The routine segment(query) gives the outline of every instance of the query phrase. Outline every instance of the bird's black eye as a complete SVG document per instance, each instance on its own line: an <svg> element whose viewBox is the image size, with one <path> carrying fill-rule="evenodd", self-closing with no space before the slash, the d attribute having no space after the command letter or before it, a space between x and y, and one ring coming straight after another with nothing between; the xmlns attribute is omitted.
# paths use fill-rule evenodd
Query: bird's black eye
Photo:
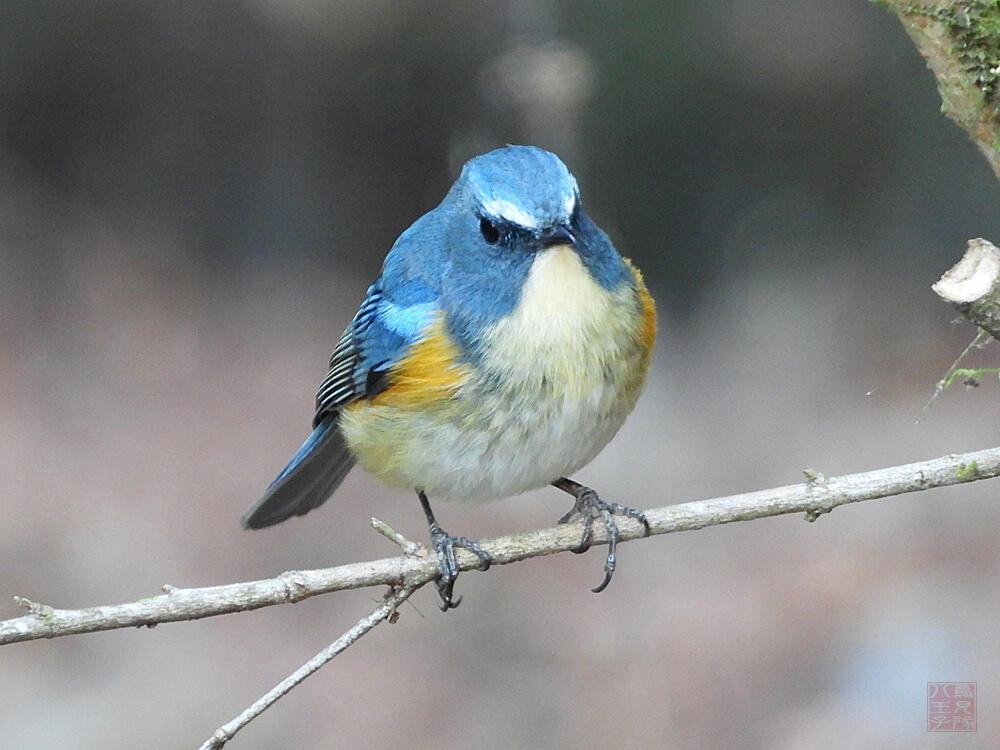
<svg viewBox="0 0 1000 750"><path fill-rule="evenodd" d="M486 219L482 218L480 221L480 230L483 237L488 244L494 244L500 240L500 232L497 227Z"/></svg>

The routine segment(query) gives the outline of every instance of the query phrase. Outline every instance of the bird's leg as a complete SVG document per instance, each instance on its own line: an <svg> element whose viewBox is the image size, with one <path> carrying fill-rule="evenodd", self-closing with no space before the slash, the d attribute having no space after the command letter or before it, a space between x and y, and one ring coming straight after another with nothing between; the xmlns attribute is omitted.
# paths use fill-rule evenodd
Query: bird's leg
<svg viewBox="0 0 1000 750"><path fill-rule="evenodd" d="M644 514L639 510L616 503L603 501L594 490L566 477L562 477L552 483L553 486L574 496L575 504L564 516L559 519L559 523L566 523L578 516L583 518L585 524L584 533L579 546L574 552L581 553L589 549L593 533L593 523L595 518L599 517L607 530L608 538L608 551L604 567L605 577L602 583L592 590L595 594L603 591L611 581L616 566L616 548L619 535L618 528L613 519L613 514L624 515L637 519L643 526L647 537L650 533L650 526Z"/></svg>
<svg viewBox="0 0 1000 750"><path fill-rule="evenodd" d="M438 557L440 576L436 582L437 589L442 602L440 606L443 612L456 607L461 603L461 597L455 600L452 599L453 588L459 572L455 551L456 547L464 548L476 555L481 562L480 570L488 570L492 561L489 555L476 544L467 538L448 535L440 526L435 519L427 497L423 490L417 489L416 491L428 523L432 545Z"/></svg>

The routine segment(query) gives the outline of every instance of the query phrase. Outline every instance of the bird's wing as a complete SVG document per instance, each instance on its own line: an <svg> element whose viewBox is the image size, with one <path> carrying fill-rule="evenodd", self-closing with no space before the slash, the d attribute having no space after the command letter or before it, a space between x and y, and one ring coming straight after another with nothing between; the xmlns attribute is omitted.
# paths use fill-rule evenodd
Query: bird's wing
<svg viewBox="0 0 1000 750"><path fill-rule="evenodd" d="M330 358L328 373L317 391L314 425L318 425L327 415L337 412L341 407L358 399L372 398L388 387L391 368L402 360L410 348L419 338L437 313L439 306L434 293L428 289L414 290L412 281L408 284L406 299L396 300L391 288L387 290L385 280L381 278L368 289L365 299L354 318L344 331Z"/></svg>
<svg viewBox="0 0 1000 750"><path fill-rule="evenodd" d="M342 335L331 356L328 373L317 393L313 432L262 496L244 515L242 523L245 528L260 528L277 523L293 515L301 515L324 503L346 476L355 461L338 428L340 408L358 399L371 398L392 386L392 368L405 359L413 344L421 340L428 325L438 314L437 298L431 289L418 281L408 278L405 285L393 285L392 278L383 276L371 286L361 307Z"/></svg>

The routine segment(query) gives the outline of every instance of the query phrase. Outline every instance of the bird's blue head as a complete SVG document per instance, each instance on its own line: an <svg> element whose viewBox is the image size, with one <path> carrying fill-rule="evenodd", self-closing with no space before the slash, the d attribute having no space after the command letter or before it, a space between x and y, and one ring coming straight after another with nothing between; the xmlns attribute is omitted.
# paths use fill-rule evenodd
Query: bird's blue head
<svg viewBox="0 0 1000 750"><path fill-rule="evenodd" d="M509 146L475 157L466 163L459 178L435 212L449 241L450 264L457 271L465 270L484 281L492 275L516 294L538 252L559 244L572 246L595 279L609 290L631 277L609 239L583 212L576 179L556 155L534 146Z"/></svg>
<svg viewBox="0 0 1000 750"><path fill-rule="evenodd" d="M405 263L412 273L417 272L441 295L456 334L470 343L478 331L511 312L517 305L527 277L538 255L557 245L572 247L594 280L609 291L634 280L630 271L608 238L582 210L577 181L558 157L535 146L507 146L470 159L442 203L404 233L387 263Z"/></svg>
<svg viewBox="0 0 1000 750"><path fill-rule="evenodd" d="M579 204L579 191L576 180L560 159L551 153L535 147L509 146L474 158L466 164L458 183L467 189L481 220L490 223L499 230L509 229L518 230L539 237L544 233L559 228L568 229Z"/></svg>

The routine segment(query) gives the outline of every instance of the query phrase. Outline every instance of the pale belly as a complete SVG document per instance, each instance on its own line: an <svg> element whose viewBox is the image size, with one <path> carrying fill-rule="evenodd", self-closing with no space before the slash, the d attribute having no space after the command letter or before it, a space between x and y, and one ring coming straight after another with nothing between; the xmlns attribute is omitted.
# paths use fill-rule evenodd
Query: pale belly
<svg viewBox="0 0 1000 750"><path fill-rule="evenodd" d="M614 436L636 403L648 366L654 323L651 301L629 285L611 293L597 286L569 248L554 248L536 261L517 309L485 333L484 355L446 399L416 404L384 398L350 404L341 414L341 427L347 443L361 465L387 485L424 489L431 496L477 502L495 499L542 487L587 465Z"/></svg>
<svg viewBox="0 0 1000 750"><path fill-rule="evenodd" d="M388 485L424 489L430 496L478 502L505 497L547 485L558 478L572 473L591 461L620 428L634 404L635 395L602 383L581 398L561 399L550 393L548 397L512 399L503 395L486 395L476 389L440 408L424 411L403 410L390 406L369 405L344 412L341 425L349 445L363 467Z"/></svg>

